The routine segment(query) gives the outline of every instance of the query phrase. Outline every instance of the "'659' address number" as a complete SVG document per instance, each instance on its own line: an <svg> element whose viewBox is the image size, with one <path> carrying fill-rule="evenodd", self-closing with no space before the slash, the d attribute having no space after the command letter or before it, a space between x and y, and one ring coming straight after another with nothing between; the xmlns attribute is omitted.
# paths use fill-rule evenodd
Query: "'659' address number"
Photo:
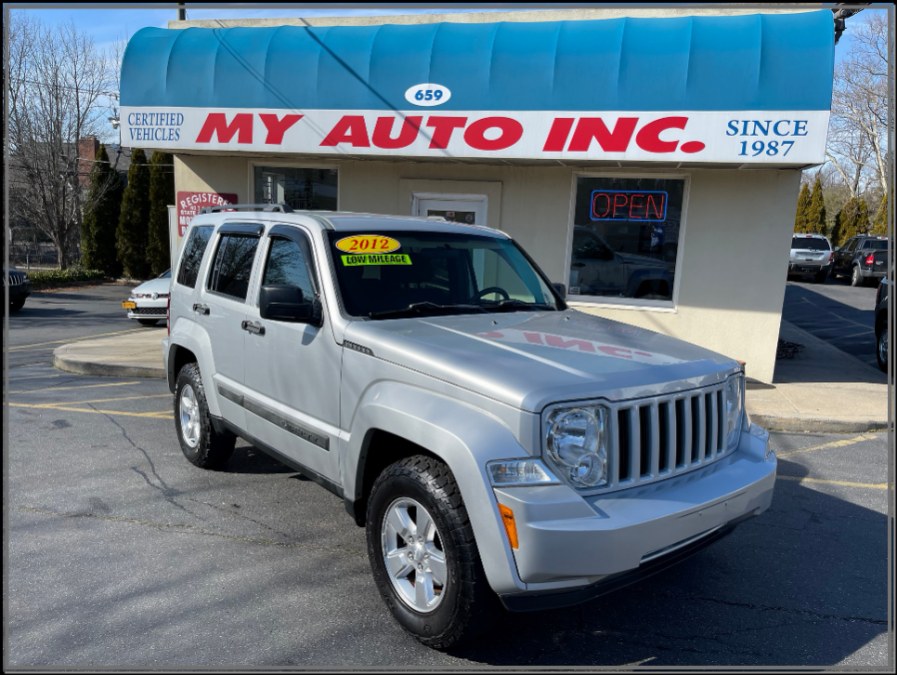
<svg viewBox="0 0 897 675"><path fill-rule="evenodd" d="M445 86L433 83L421 83L408 88L405 93L405 99L414 106L431 107L443 104L451 98L451 91Z"/></svg>

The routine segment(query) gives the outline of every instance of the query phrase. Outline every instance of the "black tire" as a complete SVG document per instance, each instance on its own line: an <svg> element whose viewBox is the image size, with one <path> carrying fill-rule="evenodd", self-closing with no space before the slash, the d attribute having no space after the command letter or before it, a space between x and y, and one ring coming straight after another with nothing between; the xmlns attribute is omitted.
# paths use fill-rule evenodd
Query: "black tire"
<svg viewBox="0 0 897 675"><path fill-rule="evenodd" d="M199 368L196 363L188 363L181 368L177 378L174 402L175 427L182 451L187 459L196 466L207 469L216 469L224 466L233 452L237 437L229 432L216 432L212 424Z"/></svg>
<svg viewBox="0 0 897 675"><path fill-rule="evenodd" d="M828 276L828 271L824 269L816 273L814 279L815 283L824 283Z"/></svg>
<svg viewBox="0 0 897 675"><path fill-rule="evenodd" d="M144 326L151 327L156 326L158 322L158 319L138 319L139 323Z"/></svg>
<svg viewBox="0 0 897 675"><path fill-rule="evenodd" d="M885 322L876 335L876 357L879 368L883 371L887 372L888 368L889 334L889 328L886 322Z"/></svg>
<svg viewBox="0 0 897 675"><path fill-rule="evenodd" d="M10 301L9 306L10 313L15 313L21 310L25 303L25 299L20 299L22 300Z"/></svg>
<svg viewBox="0 0 897 675"><path fill-rule="evenodd" d="M455 480L446 465L428 456L418 455L406 458L387 467L374 482L368 503L366 525L368 554L374 578L389 610L404 629L425 645L438 649L447 649L480 634L492 625L495 614L499 609L498 599L490 589L483 572L470 522ZM435 607L422 612L415 608L401 595L385 562L384 545L392 549L392 539L404 541L408 557L428 550L444 560L444 583L434 597ZM390 536L387 516L402 505L410 506L406 512L416 527L423 517L429 517L435 526L432 545L418 542L416 550L403 535ZM436 572L430 570L431 562L417 558L406 565L414 576L413 581L405 580L406 585L417 593L418 577L413 567L425 565L432 591L436 586ZM422 517L416 506L422 506L425 512Z"/></svg>
<svg viewBox="0 0 897 675"><path fill-rule="evenodd" d="M866 283L861 275L860 270L858 266L853 266L850 281L850 285L854 287L861 286Z"/></svg>

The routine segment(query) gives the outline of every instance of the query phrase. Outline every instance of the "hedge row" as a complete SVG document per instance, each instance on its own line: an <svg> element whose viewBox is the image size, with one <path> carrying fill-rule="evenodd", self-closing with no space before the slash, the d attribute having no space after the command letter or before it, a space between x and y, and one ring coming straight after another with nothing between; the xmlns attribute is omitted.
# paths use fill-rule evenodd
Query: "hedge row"
<svg viewBox="0 0 897 675"><path fill-rule="evenodd" d="M70 268L66 270L33 270L28 272L28 277L31 282L33 289L37 290L64 286L84 282L102 282L105 278L105 274L99 270L95 270L75 268Z"/></svg>

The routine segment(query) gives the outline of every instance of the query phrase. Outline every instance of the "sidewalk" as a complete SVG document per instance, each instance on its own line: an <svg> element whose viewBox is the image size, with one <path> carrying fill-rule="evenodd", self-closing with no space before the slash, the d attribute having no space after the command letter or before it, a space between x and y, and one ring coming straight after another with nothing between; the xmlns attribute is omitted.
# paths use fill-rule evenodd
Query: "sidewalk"
<svg viewBox="0 0 897 675"><path fill-rule="evenodd" d="M789 323L782 320L780 339L798 346L792 358L781 358L776 362L775 382L771 385L749 381L747 391L747 409L753 421L772 431L851 433L888 429L888 391L885 374ZM61 370L83 374L107 376L165 378L161 342L166 333L164 327L136 329L123 334L71 343L57 348L54 353L54 365Z"/></svg>

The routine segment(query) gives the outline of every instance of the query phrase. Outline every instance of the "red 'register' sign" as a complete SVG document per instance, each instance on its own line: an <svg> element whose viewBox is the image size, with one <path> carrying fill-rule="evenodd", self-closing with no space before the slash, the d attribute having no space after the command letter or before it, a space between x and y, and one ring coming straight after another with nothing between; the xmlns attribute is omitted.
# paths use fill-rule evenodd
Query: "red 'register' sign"
<svg viewBox="0 0 897 675"><path fill-rule="evenodd" d="M177 196L177 211L179 236L183 237L190 222L195 216L199 214L202 208L234 204L238 203L238 196L232 193L196 192L178 191Z"/></svg>

